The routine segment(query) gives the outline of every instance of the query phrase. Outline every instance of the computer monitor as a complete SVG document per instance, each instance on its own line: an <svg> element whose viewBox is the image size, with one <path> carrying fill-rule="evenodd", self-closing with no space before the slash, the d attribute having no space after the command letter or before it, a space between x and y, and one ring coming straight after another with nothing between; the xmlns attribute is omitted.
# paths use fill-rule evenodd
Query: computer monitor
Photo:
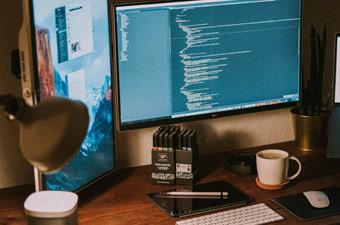
<svg viewBox="0 0 340 225"><path fill-rule="evenodd" d="M52 96L62 96L83 101L87 105L90 116L90 122L87 135L81 146L79 153L60 171L53 174L44 175L43 179L44 189L76 191L81 189L114 171L116 167L114 140L114 132L111 75L110 20L108 0L33 0L29 1L23 0L23 23L19 37L19 44L21 59L21 72L24 99L33 104Z"/></svg>
<svg viewBox="0 0 340 225"><path fill-rule="evenodd" d="M328 128L327 153L327 157L332 158L340 158L340 33L335 34L335 39L334 70L334 84L333 107L332 107L328 123Z"/></svg>
<svg viewBox="0 0 340 225"><path fill-rule="evenodd" d="M114 56L116 64L114 68L118 85L119 128L123 130L198 119L208 118L295 104L299 99L300 41L301 0L198 0L196 1L180 1L164 3L122 3L114 5Z"/></svg>
<svg viewBox="0 0 340 225"><path fill-rule="evenodd" d="M336 47L335 54L335 68L334 85L334 103L336 104L340 104L340 35L338 32L335 37L335 49Z"/></svg>

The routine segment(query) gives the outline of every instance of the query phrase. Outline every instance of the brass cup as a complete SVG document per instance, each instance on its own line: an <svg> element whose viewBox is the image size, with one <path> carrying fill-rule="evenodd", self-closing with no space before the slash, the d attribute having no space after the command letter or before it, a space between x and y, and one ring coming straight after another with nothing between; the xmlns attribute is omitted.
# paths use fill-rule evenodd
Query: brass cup
<svg viewBox="0 0 340 225"><path fill-rule="evenodd" d="M328 131L327 126L328 128L329 113L324 113L319 116L311 116L301 115L297 113L295 109L291 109L292 114L295 136L296 148L306 151L322 150L326 147L328 135Z"/></svg>

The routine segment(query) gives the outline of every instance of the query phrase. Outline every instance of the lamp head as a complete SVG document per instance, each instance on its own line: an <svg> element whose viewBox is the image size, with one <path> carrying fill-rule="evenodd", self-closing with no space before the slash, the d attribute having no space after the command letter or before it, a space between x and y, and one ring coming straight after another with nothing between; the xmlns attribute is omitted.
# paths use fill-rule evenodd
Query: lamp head
<svg viewBox="0 0 340 225"><path fill-rule="evenodd" d="M50 173L62 168L78 151L87 132L89 120L88 110L82 102L60 97L51 97L32 107L26 104L23 99L12 97L12 99L7 98L7 110L4 106L5 111L9 114L10 118L14 119L18 122L20 130L19 133L19 141L21 151L26 160L34 166L40 171L44 173ZM0 98L0 104L5 101Z"/></svg>

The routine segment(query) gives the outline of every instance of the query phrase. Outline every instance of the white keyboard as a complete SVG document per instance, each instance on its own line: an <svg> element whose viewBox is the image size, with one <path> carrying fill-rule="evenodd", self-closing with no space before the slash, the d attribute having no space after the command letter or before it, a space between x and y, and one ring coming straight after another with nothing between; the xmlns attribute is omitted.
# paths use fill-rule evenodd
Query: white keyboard
<svg viewBox="0 0 340 225"><path fill-rule="evenodd" d="M263 203L252 205L234 209L210 214L203 216L193 218L179 221L176 222L176 225L257 225L264 224L276 221L283 220L284 218L273 210Z"/></svg>

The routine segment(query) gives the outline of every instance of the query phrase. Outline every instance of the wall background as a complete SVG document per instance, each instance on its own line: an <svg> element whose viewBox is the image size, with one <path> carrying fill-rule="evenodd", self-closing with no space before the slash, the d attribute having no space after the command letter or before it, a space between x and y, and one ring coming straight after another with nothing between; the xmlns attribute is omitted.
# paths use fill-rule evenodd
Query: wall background
<svg viewBox="0 0 340 225"><path fill-rule="evenodd" d="M289 109L275 110L227 117L180 124L184 128L198 129L200 138L199 143L200 155L205 155L243 148L282 142L289 141L294 139L293 126ZM125 132L118 132L117 137L118 163L120 167L128 167L140 165L151 164L152 133L158 128L151 128Z"/></svg>
<svg viewBox="0 0 340 225"><path fill-rule="evenodd" d="M13 76L10 72L10 54L11 50L17 48L18 33L21 23L21 0L13 0L9 1L5 0L1 0L0 15L0 94L11 93L18 96L21 94L20 81ZM22 184L31 183L33 182L33 170L21 155L18 144L18 128L15 123L9 122L0 110L0 188L8 187Z"/></svg>
<svg viewBox="0 0 340 225"><path fill-rule="evenodd" d="M237 149L281 142L289 141L294 139L291 116L288 108L275 110L234 116L181 124L185 128L198 129L200 137L200 154L205 155ZM21 0L0 0L2 6L0 9L0 94L9 93L20 95L21 91L20 81L16 80L10 73L10 50L17 47L17 42L18 34L21 23ZM25 162L20 153L17 142L18 130L14 123L9 123L0 112L0 188L33 182L33 170ZM117 139L116 143L118 162L120 168L131 167L150 164L151 160L152 134L158 128L141 129L133 131L121 132L117 132Z"/></svg>

